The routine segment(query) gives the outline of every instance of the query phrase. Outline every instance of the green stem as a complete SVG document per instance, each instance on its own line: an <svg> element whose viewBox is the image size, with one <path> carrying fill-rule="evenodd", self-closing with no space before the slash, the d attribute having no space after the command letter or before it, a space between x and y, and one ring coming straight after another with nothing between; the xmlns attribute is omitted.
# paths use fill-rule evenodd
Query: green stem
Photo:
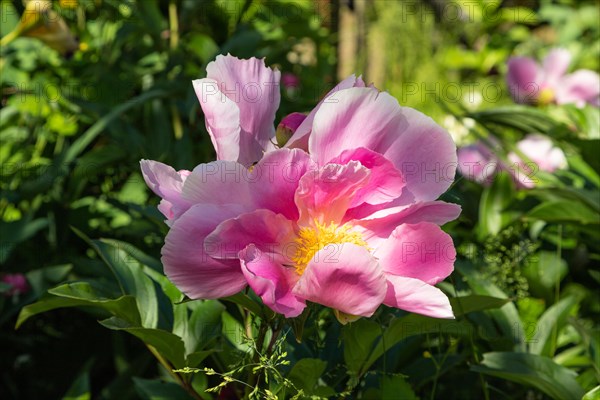
<svg viewBox="0 0 600 400"><path fill-rule="evenodd" d="M193 388L189 382L173 371L173 366L152 346L147 344L146 346L159 362L167 371L177 383L181 386L196 400L204 400Z"/></svg>
<svg viewBox="0 0 600 400"><path fill-rule="evenodd" d="M177 12L177 6L175 0L171 0L168 7L170 30L170 47L172 51L178 47L179 39L179 28Z"/></svg>

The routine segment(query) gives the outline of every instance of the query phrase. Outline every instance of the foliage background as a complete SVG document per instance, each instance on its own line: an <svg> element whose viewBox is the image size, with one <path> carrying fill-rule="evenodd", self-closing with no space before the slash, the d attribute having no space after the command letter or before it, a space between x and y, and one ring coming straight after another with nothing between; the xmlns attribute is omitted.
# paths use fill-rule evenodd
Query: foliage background
<svg viewBox="0 0 600 400"><path fill-rule="evenodd" d="M139 172L138 161L144 157L187 169L215 158L190 81L204 76L206 64L218 54L265 57L268 64L299 76L300 87L284 89L277 121L291 111L308 111L323 95L348 73L359 73L406 104L434 117L461 145L494 133L507 153L526 133L541 132L552 137L568 156L569 168L552 176L540 174L536 190L517 190L507 174L499 175L488 189L459 178L444 198L464 207L460 219L445 226L460 251L454 275L440 287L453 297L458 320L449 324L385 308L374 317L341 328L326 310L315 309L304 323L303 343L294 341L300 327L287 331L286 341L275 344L273 359L258 359L260 377L279 371L266 387L283 398L302 392L308 396L363 398L575 398L599 385L600 182L600 123L597 108L513 106L504 83L507 58L514 54L542 57L550 47L564 46L574 54L573 67L597 70L600 48L597 6L593 1L526 2L460 1L451 4L462 10L460 19L439 1L324 1L60 0L53 6L81 42L80 49L67 58L35 38L21 37L1 48L0 173L0 262L3 273L25 273L32 290L22 295L0 297L0 398L189 398L190 387L207 399L218 396L203 391L222 382L220 375L173 373L163 366L210 368L242 380L253 375L244 365L261 346L259 325L248 327L247 308L255 310L269 326L265 336L282 327L250 295L224 301L177 303L181 295L162 277L159 256L166 227ZM17 26L24 4L2 0L2 37ZM232 398L245 387L231 382L219 398ZM255 342L242 341L242 331L255 337ZM13 330L20 312L20 328Z"/></svg>

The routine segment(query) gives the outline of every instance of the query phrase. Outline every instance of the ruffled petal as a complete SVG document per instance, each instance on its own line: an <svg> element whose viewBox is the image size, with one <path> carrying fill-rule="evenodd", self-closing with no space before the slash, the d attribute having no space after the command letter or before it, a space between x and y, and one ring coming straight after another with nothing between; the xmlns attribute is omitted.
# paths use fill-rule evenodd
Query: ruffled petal
<svg viewBox="0 0 600 400"><path fill-rule="evenodd" d="M212 299L229 296L238 292L246 286L246 280L241 270L239 260L217 260L206 254L202 245L206 236L220 223L239 214L241 210L237 205L226 205L197 204L193 206L178 219L173 224L165 239L165 244L162 249L162 261L166 275L181 291L191 298Z"/></svg>
<svg viewBox="0 0 600 400"><path fill-rule="evenodd" d="M313 123L316 113L329 96L341 90L353 87L366 87L365 83L360 76L358 78L353 74L336 85L332 90L328 92L312 111L308 115L303 121L301 125L297 128L291 138L286 142L286 147L293 148L299 148L308 151L308 144L309 136L312 130Z"/></svg>
<svg viewBox="0 0 600 400"><path fill-rule="evenodd" d="M525 57L512 57L508 62L507 83L511 94L516 103L534 103L539 95L541 90L541 70L539 66L533 59Z"/></svg>
<svg viewBox="0 0 600 400"><path fill-rule="evenodd" d="M296 283L299 277L293 268L285 267L275 261L268 255L261 252L255 245L250 245L239 253L243 273L246 278L248 283L255 293L261 297L264 303L274 311L283 315L287 318L291 318L296 317L301 314L306 305L304 300L297 297L292 293L292 289Z"/></svg>
<svg viewBox="0 0 600 400"><path fill-rule="evenodd" d="M213 204L217 205L234 203L244 205L248 211L253 210L253 203L250 194L250 171L241 164L230 161L216 161L198 165L187 178L183 186L182 193L183 198L193 204Z"/></svg>
<svg viewBox="0 0 600 400"><path fill-rule="evenodd" d="M330 162L344 165L351 161L358 161L364 166L370 170L370 176L368 184L359 190L351 203L350 207L355 207L363 203L374 204L379 204L391 201L400 196L405 185L402 175L390 161L380 154L365 148L344 150L339 156L335 158Z"/></svg>
<svg viewBox="0 0 600 400"><path fill-rule="evenodd" d="M271 141L275 134L274 120L280 101L280 72L267 67L262 59L253 58L244 60L228 55L220 55L207 66L207 78L192 82L206 118L206 123L219 159L239 162L248 167L261 158L262 154L275 149Z"/></svg>
<svg viewBox="0 0 600 400"><path fill-rule="evenodd" d="M370 171L357 161L350 161L347 165L329 164L317 171L305 174L300 180L295 196L295 201L300 214L299 225L311 225L315 219L324 224L334 223L339 224L353 200L356 193L368 183Z"/></svg>
<svg viewBox="0 0 600 400"><path fill-rule="evenodd" d="M385 298L386 292L386 280L375 258L363 247L349 243L335 245L330 245L317 252L292 291L294 294L301 298L333 308L347 314L368 317L372 315Z"/></svg>
<svg viewBox="0 0 600 400"><path fill-rule="evenodd" d="M229 161L238 161L240 158L240 136L241 132L240 123L240 111L238 105L219 90L219 83L213 79L206 78L192 81L195 92L205 116L205 123L218 159ZM256 152L255 147L250 150Z"/></svg>
<svg viewBox="0 0 600 400"><path fill-rule="evenodd" d="M190 172L185 170L180 171L176 171L171 167L162 163L150 160L141 160L140 165L143 176L146 183L152 191L163 199L159 205L159 209L169 221L175 219L185 212L192 204L182 197L182 188L185 181Z"/></svg>
<svg viewBox="0 0 600 400"><path fill-rule="evenodd" d="M439 318L454 319L453 311L448 298L441 290L417 279L391 275L387 275L387 292L384 303L389 306L432 317Z"/></svg>
<svg viewBox="0 0 600 400"><path fill-rule="evenodd" d="M360 220L355 220L351 222L355 228L372 247L375 248L389 237L396 228L402 224L417 224L423 222L432 223L438 225L442 225L457 218L461 212L461 206L456 204L439 201L434 201L430 202L422 202L404 206L393 207L380 210Z"/></svg>
<svg viewBox="0 0 600 400"><path fill-rule="evenodd" d="M276 213L280 213L291 220L296 221L299 216L298 209L294 201L295 195L300 179L306 172L315 169L314 164L307 153L299 149L280 149L266 154L253 168L249 176L250 194L256 207L268 209Z"/></svg>
<svg viewBox="0 0 600 400"><path fill-rule="evenodd" d="M234 259L238 258L238 253L251 244L258 248L262 253L269 254L280 262L285 262L286 248L291 246L295 237L294 229L295 225L281 214L276 214L270 210L260 209L249 213L245 213L231 219L226 220L219 224L213 232L208 235L204 241L204 248L207 254L218 259L225 258Z"/></svg>
<svg viewBox="0 0 600 400"><path fill-rule="evenodd" d="M434 224L426 222L415 224L404 224L397 227L388 238L376 249L374 254L379 260L381 266L387 274L415 278L432 285L441 281L452 273L456 254L455 248L451 237Z"/></svg>
<svg viewBox="0 0 600 400"><path fill-rule="evenodd" d="M328 97L316 114L309 142L310 152L321 165L335 158L344 150L363 147L383 155L392 162L404 177L407 189L413 194L416 200L434 200L448 188L453 181L456 168L456 147L450 135L428 117L413 109L400 107L396 99L388 94L370 88L352 88L339 91Z"/></svg>

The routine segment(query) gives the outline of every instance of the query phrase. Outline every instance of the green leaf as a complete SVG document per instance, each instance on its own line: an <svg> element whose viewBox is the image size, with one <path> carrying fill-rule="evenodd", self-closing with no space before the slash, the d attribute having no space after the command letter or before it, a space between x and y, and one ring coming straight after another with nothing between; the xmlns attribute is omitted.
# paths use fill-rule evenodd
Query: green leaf
<svg viewBox="0 0 600 400"><path fill-rule="evenodd" d="M516 105L511 106L497 107L491 109L472 113L468 116L485 125L492 124L513 128L521 131L525 133L538 132L547 132L552 129L556 129L560 125L551 118L544 112L531 107Z"/></svg>
<svg viewBox="0 0 600 400"><path fill-rule="evenodd" d="M495 235L499 233L506 221L503 218L502 212L506 209L512 200L514 195L514 189L511 180L510 174L506 173L501 173L496 176L493 183L490 187L484 189L481 198L479 208L478 238L482 239L490 235Z"/></svg>
<svg viewBox="0 0 600 400"><path fill-rule="evenodd" d="M600 400L600 386L596 386L596 387L589 391L583 396L582 400Z"/></svg>
<svg viewBox="0 0 600 400"><path fill-rule="evenodd" d="M406 379L406 378L400 375L395 375L391 376L383 376L381 379L381 399L388 399L417 400L419 399L416 395L410 384Z"/></svg>
<svg viewBox="0 0 600 400"><path fill-rule="evenodd" d="M382 333L382 329L380 325L372 321L365 319L360 319L343 327L342 335L344 346L344 359L349 371L355 373L359 373L371 354L375 343Z"/></svg>
<svg viewBox="0 0 600 400"><path fill-rule="evenodd" d="M173 333L157 329L146 328L132 325L126 321L112 316L111 318L99 322L108 329L117 330L123 330L139 338L147 345L152 347L168 360L172 363L173 367L177 369L182 368L186 366L185 359L185 351L184 344L181 338Z"/></svg>
<svg viewBox="0 0 600 400"><path fill-rule="evenodd" d="M576 373L555 363L549 358L533 354L504 352L484 353L482 362L478 365L473 365L470 371L486 374L536 388L554 399L561 400L579 400L585 393L576 380Z"/></svg>
<svg viewBox="0 0 600 400"><path fill-rule="evenodd" d="M570 296L561 300L547 309L541 317L536 328L537 333L534 337L530 344L529 351L533 354L544 355L542 356L552 357L556 349L556 340L558 333L564 326L571 310L577 303L577 298L574 296Z"/></svg>
<svg viewBox="0 0 600 400"><path fill-rule="evenodd" d="M151 380L139 378L133 378L136 390L143 400L193 400L193 398L179 385L175 383L158 380Z"/></svg>
<svg viewBox="0 0 600 400"><path fill-rule="evenodd" d="M533 209L527 214L527 218L543 220L549 222L571 222L585 224L600 224L600 213L594 211L582 203L576 205L571 201L556 201L552 202L546 202L539 205Z"/></svg>
<svg viewBox="0 0 600 400"><path fill-rule="evenodd" d="M320 378L325 371L328 362L319 359L311 358L302 358L292 368L288 376L288 377L294 384L297 388L303 390L306 395L312 395L317 384Z"/></svg>
<svg viewBox="0 0 600 400"><path fill-rule="evenodd" d="M470 295L468 296L449 298L455 317L461 316L469 313L491 309L499 308L510 302L510 299L483 295Z"/></svg>
<svg viewBox="0 0 600 400"><path fill-rule="evenodd" d="M492 309L486 312L490 314L500 329L503 337L513 346L515 350L525 351L525 346L524 341L526 337L523 325L516 307L514 303L509 301L505 305L498 309ZM463 262L456 262L455 267L463 276L469 286L475 294L486 295L501 298L509 298L502 290L492 283L469 263Z"/></svg>
<svg viewBox="0 0 600 400"><path fill-rule="evenodd" d="M149 328L155 328L158 324L158 302L156 292L153 281L144 273L142 265L121 247L112 245L99 240L91 240L81 232L74 228L72 229L93 248L111 270L115 276L123 294L129 294L134 295L136 300L141 317L142 326Z"/></svg>
<svg viewBox="0 0 600 400"><path fill-rule="evenodd" d="M59 286L49 290L50 295L41 298L38 302L25 306L20 313L15 328L19 328L26 320L35 315L55 309L68 307L89 306L96 307L104 310L115 316L126 320L135 325L140 323L140 318L135 299L131 296L123 296L116 299L108 299L102 295L96 292L90 284L86 282L77 282Z"/></svg>
<svg viewBox="0 0 600 400"><path fill-rule="evenodd" d="M101 132L105 130L110 123L122 114L139 105L151 99L166 96L168 93L162 90L153 90L144 93L137 97L115 108L105 115L100 118L70 146L66 152L62 161L63 163L68 164L74 161L77 157Z"/></svg>
<svg viewBox="0 0 600 400"><path fill-rule="evenodd" d="M412 336L430 333L443 333L457 335L471 335L473 329L468 322L445 319L439 319L416 314L410 314L404 317L394 319L385 330L381 339L373 347L373 341L377 339L382 329L377 325L366 326L356 325L360 320L346 327L355 327L349 330L349 344L355 346L347 357L346 362L351 371L359 371L359 376L364 373L389 349L401 341ZM510 302L510 299L483 295L471 295L457 298L449 298L454 314L458 317L469 313L503 307ZM366 338L361 338L363 329L366 333ZM344 351L346 356L346 341Z"/></svg>
<svg viewBox="0 0 600 400"><path fill-rule="evenodd" d="M541 251L536 254L537 261L528 262L523 270L524 275L527 277L531 290L541 294L548 299L552 298L556 285L567 275L568 271L567 263L561 258L557 256L556 252L546 251Z"/></svg>
<svg viewBox="0 0 600 400"><path fill-rule="evenodd" d="M90 400L92 396L91 397L90 378L90 369L93 360L89 360L83 368L82 371L76 379L72 384L65 395L61 400Z"/></svg>
<svg viewBox="0 0 600 400"><path fill-rule="evenodd" d="M255 301L244 293L241 292L231 296L220 299L224 301L229 301L239 305L256 315L264 317L265 315L265 311L263 306Z"/></svg>
<svg viewBox="0 0 600 400"><path fill-rule="evenodd" d="M20 220L12 222L8 222L0 221L0 236L2 238L2 246L0 246L0 264L3 264L8 258L13 248L18 244L32 237L40 230L48 226L48 220L45 218L40 218L33 220L30 218L25 218Z"/></svg>

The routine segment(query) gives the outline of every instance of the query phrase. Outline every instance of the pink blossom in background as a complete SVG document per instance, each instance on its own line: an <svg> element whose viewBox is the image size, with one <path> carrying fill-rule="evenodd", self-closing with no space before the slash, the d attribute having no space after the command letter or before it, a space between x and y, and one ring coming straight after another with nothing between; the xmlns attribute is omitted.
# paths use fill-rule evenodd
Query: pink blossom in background
<svg viewBox="0 0 600 400"><path fill-rule="evenodd" d="M8 284L12 286L8 291L4 292L4 296L11 296L23 294L28 292L30 288L26 278L24 274L18 273L12 274L6 274L1 277L1 282Z"/></svg>
<svg viewBox="0 0 600 400"><path fill-rule="evenodd" d="M508 62L507 83L514 100L519 103L533 103L546 104L550 103L563 104L573 103L582 108L586 103L600 107L600 77L595 71L581 69L570 74L566 73L571 61L570 52L564 49L552 49L544 59L541 66L534 59L526 57L512 57Z"/></svg>
<svg viewBox="0 0 600 400"><path fill-rule="evenodd" d="M516 180L521 187L530 188L534 187L537 181L534 174L538 171L542 171L550 173L554 172L558 169L563 169L567 167L567 161L564 152L558 147L554 145L549 137L539 134L530 134L516 144L517 149L529 160L522 160L520 156L514 152L508 153L508 159L519 169L512 167L512 173Z"/></svg>
<svg viewBox="0 0 600 400"><path fill-rule="evenodd" d="M298 88L300 85L300 78L296 75L292 73L286 72L287 73L283 73L281 80L282 85L287 89L290 88Z"/></svg>
<svg viewBox="0 0 600 400"><path fill-rule="evenodd" d="M560 148L555 146L549 137L539 134L530 134L516 143L517 149L529 160L524 160L515 152L508 153L507 158L509 163L502 162L496 155L496 151L480 141L474 144L458 148L458 169L462 176L468 179L487 186L491 183L497 173L505 172L510 173L517 187L526 188L534 188L537 182L536 173L540 171L551 173L567 167L567 161L564 153ZM498 143L496 138L491 138L492 143Z"/></svg>
<svg viewBox="0 0 600 400"><path fill-rule="evenodd" d="M493 180L499 167L499 161L491 149L482 142L477 143L459 148L458 151L458 169L462 176L469 180L488 186Z"/></svg>
<svg viewBox="0 0 600 400"><path fill-rule="evenodd" d="M249 285L271 309L288 317L298 316L309 301L333 308L339 320L345 323L361 316L371 316L380 304L437 317L452 318L452 310L445 294L433 286L452 273L455 253L452 239L438 226L458 217L460 206L435 200L453 183L456 166L456 148L448 133L423 114L409 108L401 107L393 97L372 87L366 87L360 78L350 77L333 90L307 115L287 116L281 123L293 133L285 148L267 150L249 169L247 163L223 159L196 167L190 172L177 172L169 166L153 161L142 160L142 172L150 188L163 199L161 206L170 226L162 252L162 261L168 278L191 298L213 299L233 295ZM228 70L231 76L250 76L248 71L230 71L245 68L260 76L267 72L232 57L223 57L219 66ZM225 115L219 108L231 108L230 103L218 101L211 104L211 115ZM233 141L230 145L239 147L238 154L247 153L241 142Z"/></svg>

